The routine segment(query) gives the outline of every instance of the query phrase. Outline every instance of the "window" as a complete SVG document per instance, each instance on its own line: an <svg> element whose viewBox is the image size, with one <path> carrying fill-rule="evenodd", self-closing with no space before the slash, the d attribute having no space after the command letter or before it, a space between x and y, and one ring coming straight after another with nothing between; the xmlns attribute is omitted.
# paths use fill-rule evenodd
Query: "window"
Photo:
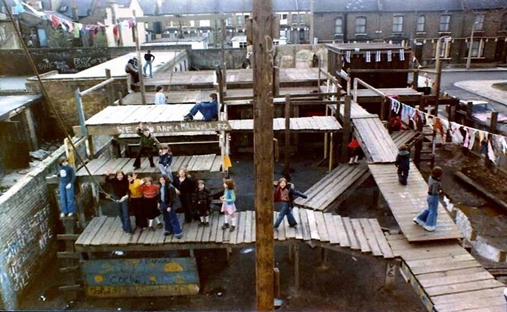
<svg viewBox="0 0 507 312"><path fill-rule="evenodd" d="M507 13L502 16L501 26L500 24L500 30L507 30Z"/></svg>
<svg viewBox="0 0 507 312"><path fill-rule="evenodd" d="M228 17L226 21L226 25L229 26L233 26L233 22L231 17Z"/></svg>
<svg viewBox="0 0 507 312"><path fill-rule="evenodd" d="M281 18L282 20L286 20L288 18L288 14L281 14Z"/></svg>
<svg viewBox="0 0 507 312"><path fill-rule="evenodd" d="M425 16L423 15L419 16L418 15L417 22L416 31L419 32L424 32L425 30Z"/></svg>
<svg viewBox="0 0 507 312"><path fill-rule="evenodd" d="M335 34L343 34L343 19L340 17L335 20Z"/></svg>
<svg viewBox="0 0 507 312"><path fill-rule="evenodd" d="M296 24L297 22L298 14L292 14L292 24Z"/></svg>
<svg viewBox="0 0 507 312"><path fill-rule="evenodd" d="M306 22L306 15L304 14L300 14L299 16L299 20L300 24L305 24Z"/></svg>
<svg viewBox="0 0 507 312"><path fill-rule="evenodd" d="M200 27L210 27L210 20L200 20L199 25L200 23Z"/></svg>
<svg viewBox="0 0 507 312"><path fill-rule="evenodd" d="M445 39L442 39L441 41L439 54L441 58L448 58L450 54L451 41L448 42L447 43ZM435 42L434 53L436 50L437 42L436 44ZM436 56L436 53L433 54Z"/></svg>
<svg viewBox="0 0 507 312"><path fill-rule="evenodd" d="M474 40L472 46L472 51L471 56L474 57L482 57L483 55L484 43L482 39L480 40ZM470 43L468 41L467 45L469 49L470 46Z"/></svg>
<svg viewBox="0 0 507 312"><path fill-rule="evenodd" d="M300 42L304 42L305 40L305 31L302 29L300 29L299 34L299 40Z"/></svg>
<svg viewBox="0 0 507 312"><path fill-rule="evenodd" d="M477 14L476 16L475 14L474 30L478 30L477 31L483 30L483 26L485 15L483 14Z"/></svg>
<svg viewBox="0 0 507 312"><path fill-rule="evenodd" d="M356 34L365 34L366 32L366 17L356 17Z"/></svg>
<svg viewBox="0 0 507 312"><path fill-rule="evenodd" d="M393 32L396 33L401 33L403 30L403 16L394 16L393 19Z"/></svg>
<svg viewBox="0 0 507 312"><path fill-rule="evenodd" d="M240 48L247 48L247 42L240 42L239 45Z"/></svg>
<svg viewBox="0 0 507 312"><path fill-rule="evenodd" d="M442 15L440 19L440 24L439 31L442 32L449 32L450 21L451 17L450 15Z"/></svg>
<svg viewBox="0 0 507 312"><path fill-rule="evenodd" d="M189 21L190 27L195 27L195 21L194 20L191 20Z"/></svg>
<svg viewBox="0 0 507 312"><path fill-rule="evenodd" d="M241 15L237 15L237 25L242 25L243 23L243 16Z"/></svg>

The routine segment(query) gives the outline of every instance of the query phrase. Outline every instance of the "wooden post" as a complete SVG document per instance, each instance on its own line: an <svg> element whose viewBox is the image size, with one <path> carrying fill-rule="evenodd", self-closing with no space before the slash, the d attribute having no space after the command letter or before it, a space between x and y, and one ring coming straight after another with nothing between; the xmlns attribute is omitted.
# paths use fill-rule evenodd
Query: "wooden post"
<svg viewBox="0 0 507 312"><path fill-rule="evenodd" d="M324 135L324 144L323 159L326 159L328 156L328 138L329 134L326 132ZM325 111L325 115L328 116L329 114L329 109L327 105L326 106ZM338 108L338 105L337 106Z"/></svg>
<svg viewBox="0 0 507 312"><path fill-rule="evenodd" d="M74 234L75 232L74 228L75 222L74 217L63 217L62 220L65 230L65 234ZM65 276L65 284L69 286L73 286L76 284L76 280L75 273L70 273ZM74 247L74 241L69 240L65 240L65 252L75 252ZM75 300L77 297L77 291L67 291L64 296L68 300ZM71 267L76 266L76 259L68 258L63 260L66 267Z"/></svg>
<svg viewBox="0 0 507 312"><path fill-rule="evenodd" d="M226 69L227 65L226 64L225 54L226 36L226 21L225 19L221 19L221 59L222 67L221 65L222 71L222 76L223 94L225 97L227 88L226 83L227 80L226 75ZM222 104L223 102L223 97L222 99Z"/></svg>
<svg viewBox="0 0 507 312"><path fill-rule="evenodd" d="M334 150L334 133L332 132L330 132L330 144L329 161L329 166L328 171L331 172L333 168Z"/></svg>
<svg viewBox="0 0 507 312"><path fill-rule="evenodd" d="M88 159L93 159L95 156L94 151L93 136L87 136L85 144L86 146L86 150Z"/></svg>
<svg viewBox="0 0 507 312"><path fill-rule="evenodd" d="M117 93L118 97L118 103L119 105L123 105L123 96L121 92L122 91L118 91Z"/></svg>
<svg viewBox="0 0 507 312"><path fill-rule="evenodd" d="M321 248L321 268L323 269L327 269L328 267L328 250L325 248Z"/></svg>
<svg viewBox="0 0 507 312"><path fill-rule="evenodd" d="M279 95L280 83L279 76L280 78L280 70L278 66L274 66L276 67L273 67L273 94L274 96L278 96Z"/></svg>
<svg viewBox="0 0 507 312"><path fill-rule="evenodd" d="M430 167L432 168L434 167L435 159L436 140L437 131L434 129L433 128L432 135L432 142L431 159L431 163Z"/></svg>
<svg viewBox="0 0 507 312"><path fill-rule="evenodd" d="M30 150L34 151L38 149L38 145L37 134L33 117L32 107L26 107L24 110L24 127L28 129L29 137Z"/></svg>
<svg viewBox="0 0 507 312"><path fill-rule="evenodd" d="M422 139L417 141L415 145L414 163L419 170L420 167L421 155L423 144L423 142L424 138ZM421 135L423 131L423 125L420 121L416 123L418 133ZM425 107L425 101L421 98L419 106L419 111L424 111Z"/></svg>
<svg viewBox="0 0 507 312"><path fill-rule="evenodd" d="M274 286L275 284L274 294L275 298L281 298L281 285L280 280L281 282L280 276L280 272L279 268L274 268Z"/></svg>
<svg viewBox="0 0 507 312"><path fill-rule="evenodd" d="M135 36L136 48L138 63L138 72L140 87L141 96L141 100L143 105L146 105L145 88L144 81L144 77L142 71L142 62L140 48L139 35L138 28L138 24L136 21L136 25L133 28L133 29ZM132 12L134 19L136 18L136 12L134 9Z"/></svg>
<svg viewBox="0 0 507 312"><path fill-rule="evenodd" d="M76 103L76 106L80 124L82 136L86 137L87 135L87 129L85 123L85 117L83 108L82 101L79 88L75 88L74 91L74 95Z"/></svg>
<svg viewBox="0 0 507 312"><path fill-rule="evenodd" d="M284 150L285 160L285 164L283 172L286 179L290 180L290 140L291 136L290 129L291 105L290 99L290 95L286 95L285 100L285 145Z"/></svg>
<svg viewBox="0 0 507 312"><path fill-rule="evenodd" d="M350 95L346 95L345 98L344 107L343 124L343 134L341 155L341 159L343 163L347 161L347 152L348 154L347 146L350 139L351 131L352 131L351 126L351 99Z"/></svg>
<svg viewBox="0 0 507 312"><path fill-rule="evenodd" d="M299 245L295 245L294 248L294 272L295 276L294 280L295 285L294 286L296 294L297 295L299 291L300 282L299 265Z"/></svg>
<svg viewBox="0 0 507 312"><path fill-rule="evenodd" d="M114 94L113 87L112 83L108 83L106 87L107 96L108 104L109 105L111 106L114 105ZM105 70L106 76L106 80L112 78L111 71L111 70L106 68Z"/></svg>
<svg viewBox="0 0 507 312"><path fill-rule="evenodd" d="M387 98L385 97L384 96L381 100L381 112L380 117L381 121L385 121L386 119L386 114ZM357 88L356 89L357 91Z"/></svg>
<svg viewBox="0 0 507 312"><path fill-rule="evenodd" d="M273 96L272 92L273 78L273 57L274 47L272 41L272 0L255 0L253 4L252 16L253 28L253 59L254 123L254 163L255 185L256 239L255 245L256 249L256 311L274 311L274 260L273 197L272 193L273 177L273 151L272 147L273 133Z"/></svg>
<svg viewBox="0 0 507 312"><path fill-rule="evenodd" d="M382 100L386 102L387 106L388 113L387 115L388 129L391 130L390 124L392 116L393 110L392 112L391 100L387 97L386 97Z"/></svg>
<svg viewBox="0 0 507 312"><path fill-rule="evenodd" d="M413 72L413 79L412 88L415 90L419 89L418 88L418 84L419 72L418 70Z"/></svg>
<svg viewBox="0 0 507 312"><path fill-rule="evenodd" d="M386 266L386 270L385 287L384 285L385 290L390 291L394 289L395 284L396 272L399 267L399 260L391 260L389 261L388 261Z"/></svg>
<svg viewBox="0 0 507 312"><path fill-rule="evenodd" d="M473 102L467 102L466 113L466 121L465 125L470 126L472 123L473 107Z"/></svg>

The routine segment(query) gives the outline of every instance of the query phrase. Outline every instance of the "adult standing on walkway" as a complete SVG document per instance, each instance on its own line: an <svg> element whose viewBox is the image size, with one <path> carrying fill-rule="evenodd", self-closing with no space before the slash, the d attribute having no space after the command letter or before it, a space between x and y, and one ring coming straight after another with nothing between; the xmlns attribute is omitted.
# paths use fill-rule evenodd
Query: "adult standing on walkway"
<svg viewBox="0 0 507 312"><path fill-rule="evenodd" d="M150 73L150 78L153 78L152 69L152 63L155 59L155 57L152 53L151 55L151 50L148 50L147 53L144 54L145 64L143 67L143 73L145 77L146 75L146 68L149 67Z"/></svg>
<svg viewBox="0 0 507 312"><path fill-rule="evenodd" d="M441 184L440 180L442 173L442 168L437 166L438 167L434 167L429 178L428 183L428 192L427 199L428 207L416 216L413 221L423 227L427 231L431 232L435 231L437 220L438 213L439 195L441 192Z"/></svg>
<svg viewBox="0 0 507 312"><path fill-rule="evenodd" d="M194 180L188 173L187 169L180 169L178 173L178 178L174 179L173 183L176 189L176 192L179 196L182 207L185 217L185 222L188 223L192 222L192 219L199 220L192 205L192 195L195 191L197 187Z"/></svg>
<svg viewBox="0 0 507 312"><path fill-rule="evenodd" d="M106 174L106 182L111 184L113 188L113 197L115 201L115 205L117 206L118 214L122 223L122 228L124 232L131 234L132 230L129 213L129 202L128 198L129 188L129 182L123 171L119 170L112 178L111 175L111 169L107 169Z"/></svg>

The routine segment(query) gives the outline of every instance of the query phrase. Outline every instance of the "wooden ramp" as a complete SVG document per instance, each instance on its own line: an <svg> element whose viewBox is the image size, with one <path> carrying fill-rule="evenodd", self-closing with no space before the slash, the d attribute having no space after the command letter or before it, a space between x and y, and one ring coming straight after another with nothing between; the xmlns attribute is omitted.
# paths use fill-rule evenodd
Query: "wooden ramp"
<svg viewBox="0 0 507 312"><path fill-rule="evenodd" d="M403 258L402 272L419 295L428 311L447 312L470 311L477 311L504 312L506 304L503 292L505 285L495 279L480 263L455 241L449 242L434 242L418 244L410 244L403 235L388 235L387 238L395 256Z"/></svg>
<svg viewBox="0 0 507 312"><path fill-rule="evenodd" d="M341 164L305 192L308 198L306 199L300 197L295 200L295 204L302 207L317 210L324 211L337 208L346 198L370 176L369 170L365 164L361 163L360 165L351 166L347 164Z"/></svg>
<svg viewBox="0 0 507 312"><path fill-rule="evenodd" d="M399 185L397 174L397 168L392 164L370 164L369 169L392 212L403 233L409 242L415 242L436 240L455 239L462 238L463 236L443 206L439 203L437 227L434 232L425 231L421 226L417 225L413 222L413 218L421 211L427 207L426 196L427 198L427 184L415 166L411 163L411 168L408 179L408 186Z"/></svg>
<svg viewBox="0 0 507 312"><path fill-rule="evenodd" d="M115 158L117 159L103 158L95 159L90 161L87 166L93 176L106 176L106 172L109 170L113 173L119 170L123 170L124 173L131 172L135 172L143 176L154 175L159 175L160 173L158 166L151 168L147 157L141 159L141 168L137 170L133 170L134 158ZM176 172L180 169L187 169L190 173L196 173L201 179L203 176L212 177L209 175L221 175L222 160L220 155L208 154L210 155L176 156L174 156L172 166L174 172ZM76 175L78 179L87 179L89 176L84 167L77 171ZM157 164L158 158L154 157L155 166Z"/></svg>
<svg viewBox="0 0 507 312"><path fill-rule="evenodd" d="M360 143L361 147L369 162L378 163L393 163L399 150L391 138L387 130L378 118L358 118L353 120L355 137L356 137Z"/></svg>
<svg viewBox="0 0 507 312"><path fill-rule="evenodd" d="M211 215L209 227L199 227L197 222L183 223L183 214L179 214L180 223L183 227L183 238L177 239L174 235L164 236L162 229L152 231L137 229L132 235L123 232L119 218L102 216L93 218L76 241L75 246L78 251L151 250L157 250L240 247L249 244L253 245L255 241L255 212L251 211L237 212L238 224L234 232L220 229L224 222L224 216L217 213ZM289 227L287 219L283 221L278 230L274 232L274 238L277 243L289 242L295 240L319 242L351 249L364 253L370 253L374 256L392 259L393 254L382 231L377 219L365 218L350 218L296 207L292 210L299 226L293 228ZM278 216L276 211L274 217Z"/></svg>
<svg viewBox="0 0 507 312"><path fill-rule="evenodd" d="M398 149L401 145L410 143L419 136L418 132L413 130L407 129L408 130L394 131L391 133L391 137Z"/></svg>
<svg viewBox="0 0 507 312"><path fill-rule="evenodd" d="M290 127L291 131L308 132L328 132L341 130L342 128L334 116L315 116L313 117L308 117L290 118ZM253 131L253 119L245 119L241 120L228 120L231 127L231 131ZM285 130L285 118L273 118L273 131L280 131Z"/></svg>

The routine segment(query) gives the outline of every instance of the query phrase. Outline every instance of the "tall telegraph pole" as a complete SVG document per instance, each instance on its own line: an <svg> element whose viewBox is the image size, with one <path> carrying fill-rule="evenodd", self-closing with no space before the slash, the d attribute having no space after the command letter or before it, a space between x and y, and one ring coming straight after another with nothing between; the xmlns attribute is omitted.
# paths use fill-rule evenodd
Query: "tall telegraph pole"
<svg viewBox="0 0 507 312"><path fill-rule="evenodd" d="M254 102L254 158L255 192L256 230L256 294L258 311L274 311L274 261L273 220L273 132L273 96L272 92L273 76L273 54L274 46L272 42L273 17L271 0L253 0L252 30L253 46L253 80Z"/></svg>

